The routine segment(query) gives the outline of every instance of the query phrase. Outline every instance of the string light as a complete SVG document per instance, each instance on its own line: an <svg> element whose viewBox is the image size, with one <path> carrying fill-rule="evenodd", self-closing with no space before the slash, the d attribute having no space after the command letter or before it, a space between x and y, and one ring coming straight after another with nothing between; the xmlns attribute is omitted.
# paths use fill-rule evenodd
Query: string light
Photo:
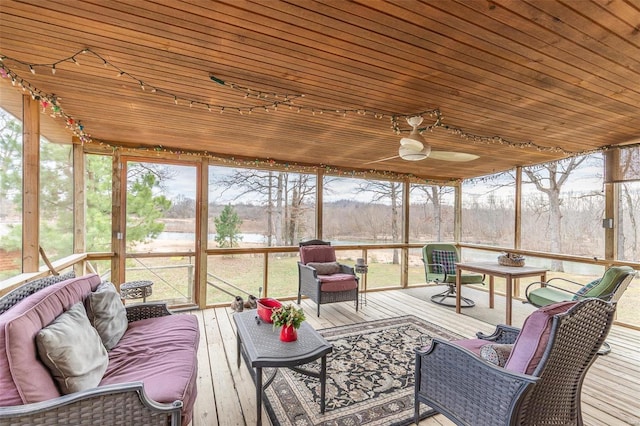
<svg viewBox="0 0 640 426"><path fill-rule="evenodd" d="M523 142L514 142L500 136L483 136L464 131L463 129L458 127L444 124L442 119L442 115L439 109L434 109L415 114L405 115L392 115L392 130L397 134L411 131L411 129L400 129L399 124L399 118L406 118L414 116L419 116L428 115L436 118L435 123L427 127L417 128L421 133L425 131L432 131L436 128L441 128L449 132L475 144L497 144L521 149L526 148L533 148L540 152L545 152L560 153L568 157L585 154L586 151L579 152L566 150L560 147L551 147L538 145L531 141Z"/></svg>
<svg viewBox="0 0 640 426"><path fill-rule="evenodd" d="M28 91L32 98L39 101L44 113L49 112L50 116L56 118L60 117L65 119L66 126L83 144L91 141L90 135L85 132L84 127L79 121L68 115L63 111L60 105L60 98L53 94L47 94L39 90L28 81L21 78L3 64L5 63L0 62L0 77L5 78L10 78L12 86L18 84L23 91Z"/></svg>
<svg viewBox="0 0 640 426"><path fill-rule="evenodd" d="M585 155L604 151L614 147L610 145L586 151L575 152L566 150L560 147L551 147L539 145L531 141L523 142L514 142L500 136L484 136L465 131L461 128L443 123L443 117L438 108L410 114L397 114L386 112L369 110L360 108L354 109L343 109L312 107L296 104L296 112L309 111L313 116L317 114L322 115L326 112L340 114L344 117L351 113L364 116L369 114L378 119L390 116L392 124L392 130L397 134L411 131L411 129L401 129L399 121L408 117L428 115L435 118L434 124L418 129L421 133L425 131L431 131L435 128L441 128L474 144L497 144L519 149L532 148L542 152L558 153L570 157L580 155ZM72 62L79 66L80 62L75 57L80 54L90 54L102 61L104 67L112 67L117 70L116 77L120 78L125 76L137 82L143 92L147 89L145 83L131 74L120 68L89 48L85 48L68 57L49 64L29 63L0 54L0 77L5 78L10 78L12 85L18 84L24 91L28 91L34 99L45 99L52 110L52 116L59 116L70 117L63 113L54 96L42 92L20 77L5 65L7 61L12 61L27 67L31 73L35 75L37 67L46 67L51 69L52 74L56 74L56 65L66 62ZM194 99L184 98L155 86L150 86L151 92L173 97L174 102L177 106L181 100L190 107L199 106L210 111L214 108L223 114L226 108L236 109L242 116L244 112L250 113L256 108L262 108L265 112L278 111L279 104L287 105L291 110L295 100L305 98L305 94L283 94L274 92L258 90L223 80L210 73L209 77L213 82L233 90L242 91L245 99L254 98L264 101L270 97L284 101L277 100L266 104L239 107L224 105L213 105ZM83 142L91 140L82 127L78 126L76 120L66 120L73 123L70 127Z"/></svg>

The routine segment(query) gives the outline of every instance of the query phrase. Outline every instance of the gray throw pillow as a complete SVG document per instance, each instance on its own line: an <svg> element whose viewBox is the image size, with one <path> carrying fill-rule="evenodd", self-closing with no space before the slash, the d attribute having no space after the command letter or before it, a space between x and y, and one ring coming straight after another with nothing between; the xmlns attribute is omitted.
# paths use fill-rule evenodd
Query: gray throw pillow
<svg viewBox="0 0 640 426"><path fill-rule="evenodd" d="M336 262L310 262L306 265L316 269L318 275L329 275L341 272L340 271L340 265Z"/></svg>
<svg viewBox="0 0 640 426"><path fill-rule="evenodd" d="M67 394L97 387L106 371L109 359L107 352L101 341L97 332L90 324L83 304L79 301L67 311L58 316L52 323L40 330L36 336L36 343L39 355L44 364L48 367L59 386L63 394Z"/></svg>
<svg viewBox="0 0 640 426"><path fill-rule="evenodd" d="M513 348L513 344L488 344L481 347L480 353L480 357L491 363L500 367L504 367L508 359Z"/></svg>
<svg viewBox="0 0 640 426"><path fill-rule="evenodd" d="M124 334L127 329L128 325L126 310L114 285L109 282L103 282L97 288L95 292L89 294L84 302L89 320L97 331L106 349L111 350L117 344Z"/></svg>

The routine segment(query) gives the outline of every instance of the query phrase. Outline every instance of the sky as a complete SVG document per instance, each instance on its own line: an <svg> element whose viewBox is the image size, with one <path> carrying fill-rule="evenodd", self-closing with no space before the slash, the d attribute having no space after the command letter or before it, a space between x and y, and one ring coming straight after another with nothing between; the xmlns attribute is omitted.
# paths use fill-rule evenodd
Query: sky
<svg viewBox="0 0 640 426"><path fill-rule="evenodd" d="M164 186L169 198L175 199L181 196L192 199L196 199L196 166L166 165L173 171L171 180L166 182ZM591 191L602 188L603 167L601 161L593 161L592 164L584 166L574 172L563 187L563 191L582 192L588 187ZM369 202L371 197L365 193L359 193L356 188L365 180L354 178L335 178L325 185L326 191L323 198L327 203L345 199L365 202ZM514 198L514 186L495 187L499 183L514 181L510 177L505 176L499 179L479 178L463 185L463 194L481 197L491 194L497 197ZM210 186L209 199L219 204L234 203L247 203L256 204L255 194L248 194L236 199L239 194L231 189L224 191L222 187L212 184ZM229 175L238 169L230 167L214 166L210 168L210 182L214 182L216 178L225 175ZM523 193L537 192L533 184L523 185Z"/></svg>

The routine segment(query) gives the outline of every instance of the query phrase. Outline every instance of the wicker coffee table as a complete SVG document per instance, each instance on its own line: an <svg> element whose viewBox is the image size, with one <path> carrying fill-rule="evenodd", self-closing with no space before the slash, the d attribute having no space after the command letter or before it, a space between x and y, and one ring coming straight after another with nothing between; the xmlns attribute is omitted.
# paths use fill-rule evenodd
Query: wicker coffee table
<svg viewBox="0 0 640 426"><path fill-rule="evenodd" d="M237 366L241 365L241 354L243 350L246 357L247 367L255 369L255 377L257 408L257 425L262 425L262 404L263 392L271 383L275 377L275 372L263 385L262 369L266 367L278 368L286 367L306 375L318 378L321 384L320 395L320 410L323 414L325 409L326 375L326 356L334 347L305 321L298 330L298 339L294 342L282 342L279 338L280 328L273 329L272 324L265 323L258 318L256 309L233 314L237 333ZM321 369L319 373L300 368L298 366L321 358Z"/></svg>

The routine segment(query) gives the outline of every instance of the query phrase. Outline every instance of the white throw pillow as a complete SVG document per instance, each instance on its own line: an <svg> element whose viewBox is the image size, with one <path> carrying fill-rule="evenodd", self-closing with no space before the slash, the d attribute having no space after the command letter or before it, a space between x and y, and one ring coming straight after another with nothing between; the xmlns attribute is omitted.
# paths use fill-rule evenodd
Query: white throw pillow
<svg viewBox="0 0 640 426"><path fill-rule="evenodd" d="M52 323L42 329L36 336L36 343L39 355L44 364L48 367L59 386L63 394L67 394L97 387L106 371L109 359L107 352L97 332L91 325L87 317L83 303L78 302L67 311L58 316Z"/></svg>

